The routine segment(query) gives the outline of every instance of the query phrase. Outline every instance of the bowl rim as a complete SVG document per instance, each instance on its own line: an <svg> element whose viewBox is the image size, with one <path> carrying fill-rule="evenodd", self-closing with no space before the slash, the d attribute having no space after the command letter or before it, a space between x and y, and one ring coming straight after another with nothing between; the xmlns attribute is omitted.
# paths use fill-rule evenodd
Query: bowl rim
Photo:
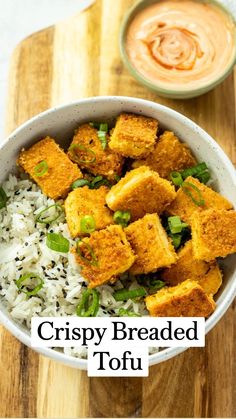
<svg viewBox="0 0 236 419"><path fill-rule="evenodd" d="M122 21L119 36L119 49L122 60L130 73L137 81L153 91L165 97L170 97L174 99L184 99L193 98L204 94L213 89L227 78L236 63L236 21L234 16L231 12L228 7L216 0L193 0L202 3L207 3L214 4L226 13L231 18L234 23L235 28L234 33L235 42L234 55L231 61L225 69L225 71L220 74L219 77L197 88L191 89L180 89L164 88L154 83L140 73L132 63L126 50L126 36L129 25L138 12L152 4L157 3L162 0L138 0L134 5L129 8Z"/></svg>
<svg viewBox="0 0 236 419"><path fill-rule="evenodd" d="M106 101L120 102L149 107L155 110L164 112L173 118L183 123L191 130L197 130L200 137L213 146L222 163L227 166L232 176L233 182L236 188L236 171L231 161L217 142L203 129L192 120L180 113L166 106L145 99L126 96L97 96L78 100L51 108L34 116L15 129L5 140L0 142L0 153L5 146L12 140L16 141L15 137L23 130L29 127L35 122L47 116L73 107L91 103L96 104ZM20 330L19 326L15 320L11 319L9 315L0 309L0 323L19 340L25 345L39 353L46 356L51 359L58 361L66 365L83 370L87 370L87 360L73 357L49 348L36 348L31 346L30 339L30 335L25 331ZM225 298L216 309L213 313L206 321L206 334L216 325L225 313L233 301L236 296L236 268L232 282ZM181 347L179 348L168 348L149 356L149 366L163 362L181 353L187 349Z"/></svg>

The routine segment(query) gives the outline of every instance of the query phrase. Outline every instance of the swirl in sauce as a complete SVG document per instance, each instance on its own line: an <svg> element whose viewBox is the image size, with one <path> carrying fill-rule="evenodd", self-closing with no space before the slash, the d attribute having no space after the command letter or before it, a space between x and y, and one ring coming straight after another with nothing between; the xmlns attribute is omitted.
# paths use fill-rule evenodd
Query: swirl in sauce
<svg viewBox="0 0 236 419"><path fill-rule="evenodd" d="M217 80L225 71L228 66L233 62L235 55L235 29L234 24L229 15L220 8L212 4L199 2L195 0L161 0L161 1L143 10L135 16L128 29L126 43L126 49L133 66L146 78L158 86L168 89L179 90L184 90L201 87Z"/></svg>

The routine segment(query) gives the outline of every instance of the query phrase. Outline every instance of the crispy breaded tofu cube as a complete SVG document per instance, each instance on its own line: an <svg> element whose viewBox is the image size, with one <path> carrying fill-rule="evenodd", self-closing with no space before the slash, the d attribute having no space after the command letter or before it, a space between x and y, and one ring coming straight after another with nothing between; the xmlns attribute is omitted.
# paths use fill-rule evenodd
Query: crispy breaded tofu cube
<svg viewBox="0 0 236 419"><path fill-rule="evenodd" d="M146 117L139 115L132 114L126 113L122 113L118 118L114 129L112 132L110 144L110 148L120 154L126 157L139 158L143 157L149 154L153 150L156 139L158 127L158 121L152 118Z"/></svg>
<svg viewBox="0 0 236 419"><path fill-rule="evenodd" d="M201 278L208 272L211 265L205 261L201 261L194 259L193 251L192 246L192 240L186 242L184 246L180 249L178 253L177 252L178 259L176 263L170 267L163 270L160 274L160 278L165 281L168 285L173 286L177 285L182 282L188 279L196 280L197 282Z"/></svg>
<svg viewBox="0 0 236 419"><path fill-rule="evenodd" d="M107 195L106 200L107 204L113 211L120 210L129 210L131 213L131 217L133 221L143 217L147 213L156 213L161 214L174 199L176 195L175 189L170 182L160 177L157 172L151 171L148 167L142 166L129 172L115 185L111 188Z"/></svg>
<svg viewBox="0 0 236 419"><path fill-rule="evenodd" d="M133 168L139 167L141 165L149 166L152 170L157 171L160 176L168 179L171 172L173 171L177 171L194 166L197 163L191 152L189 148L176 137L173 132L165 131L160 137L156 144L155 143L154 149L145 159L134 161L132 165Z"/></svg>
<svg viewBox="0 0 236 419"><path fill-rule="evenodd" d="M44 194L53 199L57 199L61 197L65 197L70 189L71 184L77 179L83 177L82 173L76 165L72 163L66 154L52 138L46 137L36 143L27 150L23 149L20 153L17 164L23 168L41 188ZM37 176L36 168L41 162L45 162L46 170L43 175Z"/></svg>
<svg viewBox="0 0 236 419"><path fill-rule="evenodd" d="M82 267L82 271L81 273L84 278L89 281L89 287L93 288L111 281L112 282L116 281L118 275L125 272L131 267L135 260L135 256L123 230L119 225L111 225L105 229L92 233L89 238L84 238L82 242L80 242L80 250L82 257L78 254L76 254L76 260ZM93 256L91 260L91 254L93 251Z"/></svg>
<svg viewBox="0 0 236 419"><path fill-rule="evenodd" d="M104 229L109 225L114 223L112 213L109 209L106 204L105 198L107 193L109 189L107 187L103 186L96 190L91 190L86 186L84 187L78 188L69 193L69 194L65 201L65 208L67 224L72 237L77 237L80 235L84 235L80 227L81 220L84 216L88 215L93 217L96 225L96 230Z"/></svg>
<svg viewBox="0 0 236 419"><path fill-rule="evenodd" d="M231 211L210 209L201 213L195 212L192 217L191 221L192 227L192 239L194 256L196 259L209 261L219 257L225 257L228 255L236 252L236 211L232 210Z"/></svg>
<svg viewBox="0 0 236 419"><path fill-rule="evenodd" d="M197 179L190 176L184 181L192 184L197 187L200 192L202 197L206 205L200 206L193 202L190 196L187 195L181 187L177 192L177 195L174 201L169 205L167 210L170 215L176 215L180 217L184 221L190 224L191 222L191 217L195 211L199 213L206 210L210 208L221 209L232 209L232 204L228 200L221 195L202 183ZM194 198L199 202L199 195L194 189L188 188L191 192Z"/></svg>
<svg viewBox="0 0 236 419"><path fill-rule="evenodd" d="M151 316L162 317L208 317L215 309L215 303L211 295L207 295L202 288L196 281L187 280L174 287L167 287L163 288L155 294L148 296L145 300L147 308Z"/></svg>
<svg viewBox="0 0 236 419"><path fill-rule="evenodd" d="M159 268L171 265L176 262L177 257L174 249L163 227L157 214L147 214L147 215L131 224L124 230L133 250L137 257L134 263L130 268L130 272L135 275L145 273L154 272Z"/></svg>
<svg viewBox="0 0 236 419"><path fill-rule="evenodd" d="M221 286L222 282L222 278L220 270L216 261L211 262L211 263L200 260L195 259L193 254L192 241L188 241L183 248L177 253L178 259L176 263L170 267L163 270L160 274L160 279L164 280L168 285L173 286L177 285L188 279L195 280L200 284L207 294L215 294Z"/></svg>
<svg viewBox="0 0 236 419"><path fill-rule="evenodd" d="M211 266L209 270L204 277L199 280L198 282L199 284L208 295L215 295L218 291L220 288L222 284L222 274L219 267L217 263L216 263L212 265Z"/></svg>
<svg viewBox="0 0 236 419"><path fill-rule="evenodd" d="M91 173L95 175L101 175L106 177L112 181L116 175L121 175L122 166L124 161L122 156L110 149L109 142L109 137L107 134L107 145L104 151L102 144L98 136L98 130L88 124L83 124L76 130L68 154L71 160L76 162L82 168L87 169ZM75 146L82 146L80 148Z"/></svg>

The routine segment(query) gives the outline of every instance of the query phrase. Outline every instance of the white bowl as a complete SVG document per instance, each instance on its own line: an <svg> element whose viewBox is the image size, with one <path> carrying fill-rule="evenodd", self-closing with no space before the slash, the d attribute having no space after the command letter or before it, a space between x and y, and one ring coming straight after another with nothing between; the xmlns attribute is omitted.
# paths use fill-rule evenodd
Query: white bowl
<svg viewBox="0 0 236 419"><path fill-rule="evenodd" d="M124 111L140 114L158 119L162 127L175 132L183 141L187 143L198 159L207 163L216 181L215 185L217 190L232 202L236 209L236 173L233 165L216 142L202 129L189 119L171 109L149 101L127 97L114 97L110 96L85 99L66 105L54 108L40 114L25 123L13 132L0 146L0 185L9 173L16 171L16 159L22 147L28 147L39 139L47 135L54 137L62 146L68 145L74 130L78 125L86 121L97 120L112 120L120 113ZM212 329L228 309L236 294L236 254L227 258L224 262L224 284L217 298L217 307L215 311L206 322L206 333ZM11 318L1 302L0 321L15 337L28 346L30 346L30 336L28 331ZM51 349L38 349L37 351L53 359L76 368L87 369L87 361L71 357ZM168 348L150 356L149 365L157 364L171 358L185 350L184 348Z"/></svg>

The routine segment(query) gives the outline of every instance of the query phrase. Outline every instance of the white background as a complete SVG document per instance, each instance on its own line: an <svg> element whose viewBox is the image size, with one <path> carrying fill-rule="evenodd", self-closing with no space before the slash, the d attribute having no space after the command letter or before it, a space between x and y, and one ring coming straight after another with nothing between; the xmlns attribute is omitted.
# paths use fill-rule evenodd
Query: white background
<svg viewBox="0 0 236 419"><path fill-rule="evenodd" d="M4 137L4 129L5 109L8 73L9 61L12 52L15 46L24 38L30 34L45 27L49 26L70 16L87 7L97 0L0 0L0 38L1 42L0 63L0 139ZM223 3L230 7L236 16L236 0L219 0ZM112 1L121 1L119 0L110 0L112 5Z"/></svg>

